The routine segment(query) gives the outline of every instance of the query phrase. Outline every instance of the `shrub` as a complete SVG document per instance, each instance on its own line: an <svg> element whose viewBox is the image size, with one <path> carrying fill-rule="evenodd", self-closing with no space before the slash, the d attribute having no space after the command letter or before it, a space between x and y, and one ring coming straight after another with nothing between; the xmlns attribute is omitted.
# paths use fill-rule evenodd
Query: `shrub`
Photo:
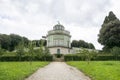
<svg viewBox="0 0 120 80"><path fill-rule="evenodd" d="M34 57L33 61L52 61L53 59L52 55L47 56L49 55L41 57L35 56ZM19 61L19 57L17 56L2 56L0 59L0 61ZM21 56L21 61L30 61L28 60L32 57L30 56Z"/></svg>
<svg viewBox="0 0 120 80"><path fill-rule="evenodd" d="M100 60L102 61L109 60L116 60L114 56L105 56L107 55L104 56L100 55L95 58L97 59L93 59L98 61ZM120 60L120 56L116 57L119 59L117 60Z"/></svg>
<svg viewBox="0 0 120 80"><path fill-rule="evenodd" d="M76 61L85 60L81 58L83 57L78 54L66 54L68 55L64 55L64 60L67 61Z"/></svg>
<svg viewBox="0 0 120 80"><path fill-rule="evenodd" d="M59 58L63 56L63 54L53 54L58 58Z"/></svg>
<svg viewBox="0 0 120 80"><path fill-rule="evenodd" d="M104 54L98 53L97 55L93 55L96 57L92 57L91 60L94 61L99 61L112 60L116 60L116 58L111 54ZM86 59L84 55L80 54L66 54L68 55L64 55L64 60L67 61L85 61ZM120 54L118 57L117 55L117 60L120 60Z"/></svg>

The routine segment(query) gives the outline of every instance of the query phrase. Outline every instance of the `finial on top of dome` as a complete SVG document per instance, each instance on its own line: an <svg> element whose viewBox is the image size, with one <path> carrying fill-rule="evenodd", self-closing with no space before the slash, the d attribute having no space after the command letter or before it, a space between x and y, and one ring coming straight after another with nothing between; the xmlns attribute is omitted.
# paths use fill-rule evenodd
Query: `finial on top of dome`
<svg viewBox="0 0 120 80"><path fill-rule="evenodd" d="M59 23L61 22L57 21L59 25L61 24Z"/></svg>

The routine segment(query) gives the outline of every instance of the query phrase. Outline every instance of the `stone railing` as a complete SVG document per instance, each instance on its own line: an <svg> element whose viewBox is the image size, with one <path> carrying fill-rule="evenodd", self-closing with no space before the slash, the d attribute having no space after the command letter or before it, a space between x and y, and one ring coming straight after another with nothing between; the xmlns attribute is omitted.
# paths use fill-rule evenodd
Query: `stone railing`
<svg viewBox="0 0 120 80"><path fill-rule="evenodd" d="M70 32L65 30L50 30L52 31L48 31L48 35L53 34L57 34L57 33L61 34L65 34L70 35Z"/></svg>

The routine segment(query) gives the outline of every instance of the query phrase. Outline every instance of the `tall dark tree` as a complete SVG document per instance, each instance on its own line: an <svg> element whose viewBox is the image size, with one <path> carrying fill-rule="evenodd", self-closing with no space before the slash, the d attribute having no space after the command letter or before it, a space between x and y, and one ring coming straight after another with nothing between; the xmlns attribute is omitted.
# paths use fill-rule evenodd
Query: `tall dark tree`
<svg viewBox="0 0 120 80"><path fill-rule="evenodd" d="M88 43L89 47L89 49L95 49L94 45L92 43Z"/></svg>
<svg viewBox="0 0 120 80"><path fill-rule="evenodd" d="M95 49L94 45L91 43L86 42L83 40L78 40L80 41L74 40L73 40L71 44L71 48L72 47L85 48L91 49Z"/></svg>
<svg viewBox="0 0 120 80"><path fill-rule="evenodd" d="M86 45L84 40L80 40L78 41L79 47L81 47L85 48L86 46Z"/></svg>
<svg viewBox="0 0 120 80"><path fill-rule="evenodd" d="M13 51L14 50L17 45L18 47L18 45L22 40L22 38L24 42L24 46L27 46L29 42L29 41L26 37L22 37L18 35L14 34L7 35L5 34L0 34L0 42L1 48L11 51Z"/></svg>
<svg viewBox="0 0 120 80"><path fill-rule="evenodd" d="M18 35L14 34L10 34L10 40L11 38L10 47L10 51L14 50L17 45L22 41L22 37Z"/></svg>
<svg viewBox="0 0 120 80"><path fill-rule="evenodd" d="M1 48L8 50L9 50L10 42L11 41L9 36L5 34L0 34L0 42Z"/></svg>
<svg viewBox="0 0 120 80"><path fill-rule="evenodd" d="M29 41L28 38L24 37L22 37L25 48L26 47L29 45Z"/></svg>
<svg viewBox="0 0 120 80"><path fill-rule="evenodd" d="M1 59L1 58L5 51L1 48L1 44L0 47L0 61Z"/></svg>
<svg viewBox="0 0 120 80"><path fill-rule="evenodd" d="M100 44L104 45L103 51L104 50L109 50L111 48L116 47L114 46L120 47L120 21L119 20L112 11L110 11L108 16L106 16L104 21L102 25L102 29L101 27L100 32L98 36L99 36L98 41Z"/></svg>
<svg viewBox="0 0 120 80"><path fill-rule="evenodd" d="M77 40L73 40L71 44L72 47L79 47L78 41Z"/></svg>

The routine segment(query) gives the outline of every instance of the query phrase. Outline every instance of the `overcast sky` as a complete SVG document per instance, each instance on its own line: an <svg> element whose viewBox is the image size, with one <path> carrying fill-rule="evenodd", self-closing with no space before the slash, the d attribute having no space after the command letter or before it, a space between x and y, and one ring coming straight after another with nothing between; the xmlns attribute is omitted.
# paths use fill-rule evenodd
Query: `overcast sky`
<svg viewBox="0 0 120 80"><path fill-rule="evenodd" d="M48 30L51 30L56 23L57 25L57 21L60 21L61 24L64 25L65 29L70 31L72 36L71 39L72 40L84 40L84 41L93 43L95 45L96 49L100 49L103 47L97 42L98 36L98 34L102 24L105 17L106 16L108 15L109 11L113 11L120 20L120 0L0 0L0 33L4 34L8 34L12 33L19 34L19 35L27 37L29 39L41 39L41 36L46 35Z"/></svg>

